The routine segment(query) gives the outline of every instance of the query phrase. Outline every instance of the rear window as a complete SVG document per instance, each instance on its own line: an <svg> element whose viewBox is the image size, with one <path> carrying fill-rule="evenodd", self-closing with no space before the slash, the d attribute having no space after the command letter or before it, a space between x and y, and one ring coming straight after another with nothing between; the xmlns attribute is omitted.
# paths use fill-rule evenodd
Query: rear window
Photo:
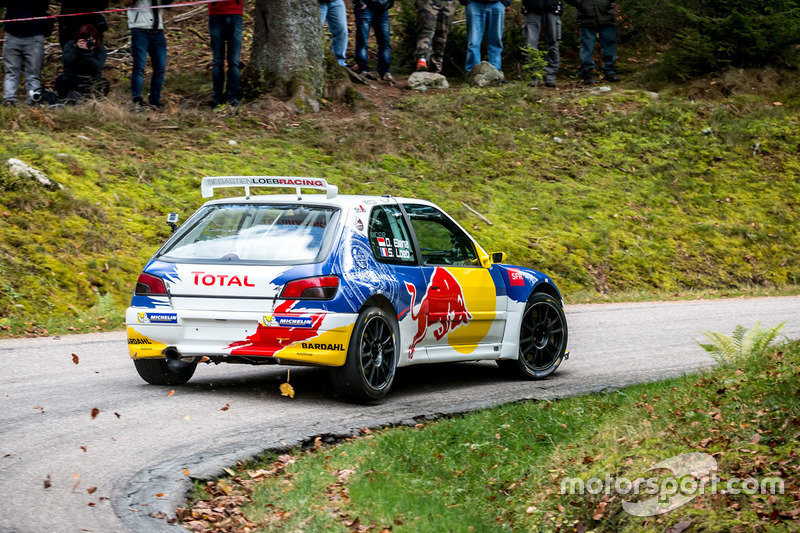
<svg viewBox="0 0 800 533"><path fill-rule="evenodd" d="M209 206L190 219L190 224L181 228L175 239L169 241L159 254L159 258L172 261L238 261L283 264L292 264L322 261L329 251L333 232L337 224L339 213L337 208L294 205L228 204Z"/></svg>

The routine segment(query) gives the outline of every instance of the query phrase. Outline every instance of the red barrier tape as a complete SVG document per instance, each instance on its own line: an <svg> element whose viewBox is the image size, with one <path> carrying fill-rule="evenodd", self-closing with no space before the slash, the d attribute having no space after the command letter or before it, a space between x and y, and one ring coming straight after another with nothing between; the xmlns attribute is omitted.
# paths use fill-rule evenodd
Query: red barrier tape
<svg viewBox="0 0 800 533"><path fill-rule="evenodd" d="M195 1L175 3L168 5L121 8L93 12L50 15L46 16L4 20L0 21L4 23L9 22L33 21L85 15L113 13L118 12L125 12L129 10L162 9L177 7L182 7L201 4L209 4L219 2L225 0L195 0Z"/></svg>

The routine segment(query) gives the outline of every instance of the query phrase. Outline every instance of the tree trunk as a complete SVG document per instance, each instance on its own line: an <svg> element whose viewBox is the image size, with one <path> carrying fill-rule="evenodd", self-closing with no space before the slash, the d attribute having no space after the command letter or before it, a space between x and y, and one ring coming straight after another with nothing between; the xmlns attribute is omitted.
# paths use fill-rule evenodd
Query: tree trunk
<svg viewBox="0 0 800 533"><path fill-rule="evenodd" d="M261 91L269 91L279 96L291 96L317 98L322 97L324 86L324 44L318 0L255 0L255 24L250 66L253 70L248 77Z"/></svg>

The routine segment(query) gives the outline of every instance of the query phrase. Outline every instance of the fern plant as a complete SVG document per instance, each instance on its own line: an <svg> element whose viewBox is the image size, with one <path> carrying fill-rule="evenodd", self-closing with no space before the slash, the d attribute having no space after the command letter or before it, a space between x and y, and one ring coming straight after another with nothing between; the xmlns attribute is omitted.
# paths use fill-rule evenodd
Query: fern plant
<svg viewBox="0 0 800 533"><path fill-rule="evenodd" d="M772 328L763 328L760 321L749 330L739 324L730 336L715 332L705 331L704 335L712 342L708 343L698 343L702 348L709 352L719 365L734 365L750 359L762 357L772 344L783 327L784 323Z"/></svg>

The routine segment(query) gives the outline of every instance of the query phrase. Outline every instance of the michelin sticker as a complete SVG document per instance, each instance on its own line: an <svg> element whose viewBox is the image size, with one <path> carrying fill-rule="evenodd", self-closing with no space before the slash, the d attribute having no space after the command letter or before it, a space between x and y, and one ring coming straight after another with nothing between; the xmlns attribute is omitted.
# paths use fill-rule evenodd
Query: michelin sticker
<svg viewBox="0 0 800 533"><path fill-rule="evenodd" d="M177 314L175 313L139 312L137 315L138 322L144 324L155 324L159 323L166 324L177 324Z"/></svg>
<svg viewBox="0 0 800 533"><path fill-rule="evenodd" d="M311 328L313 324L313 317L299 317L277 316L267 316L262 317L262 325L270 327L308 328Z"/></svg>

